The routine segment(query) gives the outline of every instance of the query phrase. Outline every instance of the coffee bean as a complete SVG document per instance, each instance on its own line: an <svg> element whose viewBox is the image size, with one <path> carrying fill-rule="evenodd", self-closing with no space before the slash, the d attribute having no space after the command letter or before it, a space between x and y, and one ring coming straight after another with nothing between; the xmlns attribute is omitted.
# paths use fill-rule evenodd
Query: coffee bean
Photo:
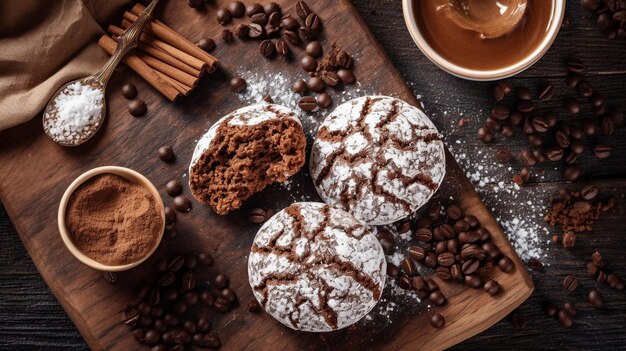
<svg viewBox="0 0 626 351"><path fill-rule="evenodd" d="M275 55L276 51L276 48L274 43L270 40L266 40L262 41L259 47L259 51L263 56L267 58L271 58Z"/></svg>
<svg viewBox="0 0 626 351"><path fill-rule="evenodd" d="M387 265L387 274L388 276L393 278L397 277L399 273L399 269L397 266L390 262L388 262Z"/></svg>
<svg viewBox="0 0 626 351"><path fill-rule="evenodd" d="M580 112L580 104L577 99L573 98L567 98L564 103L565 108L569 113L576 114Z"/></svg>
<svg viewBox="0 0 626 351"><path fill-rule="evenodd" d="M435 291L430 293L429 297L429 301L435 305L437 306L441 306L445 304L447 299L446 298L444 294L440 291Z"/></svg>
<svg viewBox="0 0 626 351"><path fill-rule="evenodd" d="M288 45L282 40L277 40L275 45L277 53L282 56L286 56L290 54L290 50Z"/></svg>
<svg viewBox="0 0 626 351"><path fill-rule="evenodd" d="M568 302L563 305L563 309L569 312L571 316L573 316L577 314L577 310L574 304L569 302Z"/></svg>
<svg viewBox="0 0 626 351"><path fill-rule="evenodd" d="M598 192L598 187L592 184L590 184L583 187L580 192L581 197L585 199L586 200L591 200L593 199L597 196Z"/></svg>
<svg viewBox="0 0 626 351"><path fill-rule="evenodd" d="M187 0L187 3L189 7L193 8L197 8L201 6L202 4L202 0Z"/></svg>
<svg viewBox="0 0 626 351"><path fill-rule="evenodd" d="M464 261L461 267L461 271L463 274L470 275L474 273L478 270L480 263L478 260L472 259L471 259Z"/></svg>
<svg viewBox="0 0 626 351"><path fill-rule="evenodd" d="M492 279L493 280L490 280L485 283L483 288L492 296L494 296L498 294L500 292L501 288L498 282Z"/></svg>
<svg viewBox="0 0 626 351"><path fill-rule="evenodd" d="M252 23L248 24L248 31L247 35L251 38L253 39L262 38L265 32L262 26L256 23Z"/></svg>
<svg viewBox="0 0 626 351"><path fill-rule="evenodd" d="M517 111L510 113L510 120L512 124L518 126L522 124L524 120L524 118L523 114L518 111Z"/></svg>
<svg viewBox="0 0 626 351"><path fill-rule="evenodd" d="M493 96L495 101L498 102L504 99L505 95L503 88L499 85L495 85L493 88Z"/></svg>
<svg viewBox="0 0 626 351"><path fill-rule="evenodd" d="M306 42L307 41L315 40L316 38L315 32L308 27L304 26L300 26L297 31L298 37L301 40Z"/></svg>
<svg viewBox="0 0 626 351"><path fill-rule="evenodd" d="M232 17L239 18L243 17L245 13L245 8L244 4L240 1L234 1L230 3L229 3L227 7L227 8L230 12L232 16Z"/></svg>
<svg viewBox="0 0 626 351"><path fill-rule="evenodd" d="M181 194L183 189L182 184L179 180L175 179L170 181L166 184L166 193L171 196L174 197Z"/></svg>
<svg viewBox="0 0 626 351"><path fill-rule="evenodd" d="M498 162L503 163L507 163L511 161L513 157L513 156L510 151L504 150L498 150L495 155Z"/></svg>
<svg viewBox="0 0 626 351"><path fill-rule="evenodd" d="M531 122L535 131L542 133L546 132L550 127L548 123L545 119L545 118L539 115L537 115L532 118Z"/></svg>
<svg viewBox="0 0 626 351"><path fill-rule="evenodd" d="M600 270L597 275L596 280L601 283L604 283L607 279L607 275L604 271Z"/></svg>
<svg viewBox="0 0 626 351"><path fill-rule="evenodd" d="M463 214L462 210L456 205L454 204L452 204L448 206L446 210L447 217L453 220L457 220L460 219Z"/></svg>
<svg viewBox="0 0 626 351"><path fill-rule="evenodd" d="M268 22L268 17L264 12L260 12L250 16L250 21L253 23L255 23L261 26L265 26Z"/></svg>
<svg viewBox="0 0 626 351"><path fill-rule="evenodd" d="M564 153L563 149L562 149L558 147L552 147L548 149L547 149L545 153L548 160L553 161L560 161L563 157Z"/></svg>
<svg viewBox="0 0 626 351"><path fill-rule="evenodd" d="M561 148L565 148L569 147L571 142L569 137L564 131L560 130L555 134L555 138L557 143Z"/></svg>
<svg viewBox="0 0 626 351"><path fill-rule="evenodd" d="M433 252L428 252L424 260L424 264L428 267L433 268L437 265L437 255Z"/></svg>
<svg viewBox="0 0 626 351"><path fill-rule="evenodd" d="M263 6L257 3L254 3L247 6L245 11L247 16L250 17L258 13L264 12L264 10Z"/></svg>
<svg viewBox="0 0 626 351"><path fill-rule="evenodd" d="M501 123L499 122L495 119L491 117L487 117L486 121L485 122L485 126L491 130L500 130L502 127Z"/></svg>
<svg viewBox="0 0 626 351"><path fill-rule="evenodd" d="M478 289L482 287L483 283L481 278L479 277L481 276L473 275L465 275L464 280L465 284L470 287L474 289Z"/></svg>
<svg viewBox="0 0 626 351"><path fill-rule="evenodd" d="M270 2L263 5L264 11L268 16L273 13L277 13L279 14L281 13L281 9L279 5L275 2Z"/></svg>
<svg viewBox="0 0 626 351"><path fill-rule="evenodd" d="M172 272L166 272L159 278L158 283L161 286L168 286L172 284L174 282L175 278L175 274Z"/></svg>
<svg viewBox="0 0 626 351"><path fill-rule="evenodd" d="M528 135L530 135L534 133L535 131L533 126L532 125L532 121L531 117L527 117L524 119L524 123L522 128L524 133Z"/></svg>
<svg viewBox="0 0 626 351"><path fill-rule="evenodd" d="M411 281L412 281L412 287L417 290L421 290L425 289L425 283L422 277L418 276L414 276Z"/></svg>
<svg viewBox="0 0 626 351"><path fill-rule="evenodd" d="M424 282L428 291L431 292L439 290L439 286L437 284L434 280L430 278L426 278L425 280L424 278Z"/></svg>
<svg viewBox="0 0 626 351"><path fill-rule="evenodd" d="M584 71L586 67L584 65L578 58L572 57L566 60L565 64L568 71L571 72L580 74Z"/></svg>
<svg viewBox="0 0 626 351"><path fill-rule="evenodd" d="M612 110L609 115L609 118L611 118L616 126L620 126L623 123L624 119L624 113L621 111L616 110Z"/></svg>
<svg viewBox="0 0 626 351"><path fill-rule="evenodd" d="M521 100L530 101L532 98L531 93L529 89L525 87L521 87L516 90L516 94L517 98Z"/></svg>
<svg viewBox="0 0 626 351"><path fill-rule="evenodd" d="M305 50L306 54L312 57L317 58L321 56L322 54L322 46L319 41L311 41L306 45L306 49Z"/></svg>
<svg viewBox="0 0 626 351"><path fill-rule="evenodd" d="M498 266L501 271L507 273L512 272L514 268L515 267L513 261L509 258L510 257L504 256L498 261Z"/></svg>
<svg viewBox="0 0 626 351"><path fill-rule="evenodd" d="M205 336L204 341L204 345L212 349L217 349L221 347L221 341L219 337L214 333L210 333Z"/></svg>
<svg viewBox="0 0 626 351"><path fill-rule="evenodd" d="M444 327L445 325L445 320L442 314L437 312L433 314L430 319L430 325L435 328L439 329Z"/></svg>
<svg viewBox="0 0 626 351"><path fill-rule="evenodd" d="M230 79L230 87L233 92L240 93L246 90L247 86L247 84L245 80L239 76L236 76Z"/></svg>
<svg viewBox="0 0 626 351"><path fill-rule="evenodd" d="M514 134L513 132L513 128L510 126L504 126L502 129L502 130L501 134L506 137L510 137Z"/></svg>
<svg viewBox="0 0 626 351"><path fill-rule="evenodd" d="M135 117L143 116L147 111L147 107L145 102L143 100L137 99L132 101L131 101L128 106L128 110L131 115Z"/></svg>
<svg viewBox="0 0 626 351"><path fill-rule="evenodd" d="M145 336L145 340L144 340L147 345L153 345L157 344L160 340L160 337L159 332L153 329L149 329L146 333Z"/></svg>
<svg viewBox="0 0 626 351"><path fill-rule="evenodd" d="M503 120L509 117L510 112L509 108L503 105L497 105L492 108L491 113L491 117L492 117L498 120Z"/></svg>
<svg viewBox="0 0 626 351"><path fill-rule="evenodd" d="M288 16L282 18L281 23L282 27L287 30L290 31L296 31L300 26L300 24L295 18Z"/></svg>
<svg viewBox="0 0 626 351"><path fill-rule="evenodd" d="M522 101L517 104L516 107L518 111L526 113L531 112L535 109L535 104L531 101Z"/></svg>
<svg viewBox="0 0 626 351"><path fill-rule="evenodd" d="M305 93L308 88L307 84L304 80L300 79L296 81L295 81L292 86L292 91L296 93L301 94Z"/></svg>
<svg viewBox="0 0 626 351"><path fill-rule="evenodd" d="M311 13L306 17L305 22L305 26L311 30L315 32L319 32L321 28L322 24L322 23L320 19L317 14L313 13Z"/></svg>
<svg viewBox="0 0 626 351"><path fill-rule="evenodd" d="M416 266L413 260L409 257L406 258L405 257L401 263L402 269L406 275L411 276L416 274L417 272L416 270Z"/></svg>
<svg viewBox="0 0 626 351"><path fill-rule="evenodd" d="M402 275L398 281L398 285L401 289L406 290L407 290L411 289L412 285L412 281L411 280L408 276L404 275Z"/></svg>
<svg viewBox="0 0 626 351"><path fill-rule="evenodd" d="M176 211L181 212L188 212L190 211L192 207L191 202L185 195L179 195L173 198L173 206Z"/></svg>
<svg viewBox="0 0 626 351"><path fill-rule="evenodd" d="M321 108L327 108L332 104L332 100L331 96L327 93L323 92L316 97L317 105Z"/></svg>
<svg viewBox="0 0 626 351"><path fill-rule="evenodd" d="M595 134L597 128L597 124L591 119L584 119L582 123L581 128L584 134L589 136Z"/></svg>
<svg viewBox="0 0 626 351"><path fill-rule="evenodd" d="M223 289L220 293L221 296L227 303L232 305L233 304L237 301L237 297L235 293L232 289L226 288L227 289Z"/></svg>
<svg viewBox="0 0 626 351"><path fill-rule="evenodd" d="M436 255L439 255L445 252L447 252L447 244L445 240L441 241L440 241L435 244L435 251L434 251Z"/></svg>
<svg viewBox="0 0 626 351"><path fill-rule="evenodd" d="M594 11L598 9L602 3L602 0L581 0L581 6L586 9L592 11Z"/></svg>
<svg viewBox="0 0 626 351"><path fill-rule="evenodd" d="M581 80L583 79L583 76L575 73L569 73L566 78L566 84L572 88L576 88Z"/></svg>
<svg viewBox="0 0 626 351"><path fill-rule="evenodd" d="M419 241L427 242L431 240L432 238L432 232L430 229L426 228L418 228L415 232L416 239Z"/></svg>
<svg viewBox="0 0 626 351"><path fill-rule="evenodd" d="M350 84L354 83L356 79L352 71L347 69L342 68L337 71L337 75L343 84Z"/></svg>
<svg viewBox="0 0 626 351"><path fill-rule="evenodd" d="M552 85L548 83L541 86L541 87L539 91L538 96L541 101L546 101L551 99L553 95L554 91L554 89Z"/></svg>
<svg viewBox="0 0 626 351"><path fill-rule="evenodd" d="M228 287L229 283L229 279L226 275L222 274L218 274L214 279L213 284L214 282L215 287L219 289L224 289Z"/></svg>
<svg viewBox="0 0 626 351"><path fill-rule="evenodd" d="M132 333L134 339L139 342L144 342L145 340L145 331L142 329L134 329Z"/></svg>
<svg viewBox="0 0 626 351"><path fill-rule="evenodd" d="M445 267L449 267L453 265L455 261L455 259L454 254L449 252L445 252L438 255L437 260L440 265Z"/></svg>
<svg viewBox="0 0 626 351"><path fill-rule="evenodd" d="M571 327L573 323L573 320L570 314L567 310L563 309L559 310L558 315L557 315L559 323L563 326L567 328Z"/></svg>
<svg viewBox="0 0 626 351"><path fill-rule="evenodd" d="M202 49L207 52L210 52L214 50L216 46L216 45L213 39L208 38L204 38L195 43L197 44L196 45Z"/></svg>
<svg viewBox="0 0 626 351"><path fill-rule="evenodd" d="M611 152L611 148L609 145L600 143L594 146L593 151L595 156L599 158L606 158L610 156Z"/></svg>
<svg viewBox="0 0 626 351"><path fill-rule="evenodd" d="M622 279L615 274L611 273L607 275L606 283L613 289L618 290L624 290L624 283Z"/></svg>
<svg viewBox="0 0 626 351"><path fill-rule="evenodd" d="M569 276L566 276L562 284L564 289L571 292L576 290L576 289L578 285L578 280L575 276L571 275L567 275Z"/></svg>
<svg viewBox="0 0 626 351"><path fill-rule="evenodd" d="M230 30L226 29L224 30L223 30L221 35L222 39L225 43L231 43L233 40L233 34Z"/></svg>
<svg viewBox="0 0 626 351"><path fill-rule="evenodd" d="M318 66L318 62L317 61L314 57L307 55L305 55L301 60L301 68L308 72L312 72L315 71Z"/></svg>
<svg viewBox="0 0 626 351"><path fill-rule="evenodd" d="M493 135L490 130L484 127L480 127L478 131L478 136L481 141L485 143L489 143L493 141Z"/></svg>
<svg viewBox="0 0 626 351"><path fill-rule="evenodd" d="M217 20L221 25L225 25L229 24L232 20L232 15L229 9L225 8L221 8L217 10L216 14Z"/></svg>
<svg viewBox="0 0 626 351"><path fill-rule="evenodd" d="M609 117L606 117L601 120L601 126L603 133L605 136L609 136L614 134L615 124L613 120Z"/></svg>
<svg viewBox="0 0 626 351"><path fill-rule="evenodd" d="M302 19L306 19L311 12L306 2L302 1L298 1L295 6L297 15Z"/></svg>
<svg viewBox="0 0 626 351"><path fill-rule="evenodd" d="M439 279L446 281L451 279L452 278L451 273L449 268L445 267L437 267L435 274Z"/></svg>
<svg viewBox="0 0 626 351"><path fill-rule="evenodd" d="M127 83L123 85L122 90L122 95L127 99L134 99L137 95L137 90L134 84L130 83Z"/></svg>
<svg viewBox="0 0 626 351"><path fill-rule="evenodd" d="M298 100L298 106L304 111L310 112L314 110L317 106L317 102L315 98L311 96L304 96Z"/></svg>
<svg viewBox="0 0 626 351"><path fill-rule="evenodd" d="M577 86L577 89L580 94L584 97L591 97L593 93L593 89L591 84L588 80L582 79Z"/></svg>
<svg viewBox="0 0 626 351"><path fill-rule="evenodd" d="M335 72L324 70L320 73L321 80L322 79L326 86L334 87L335 86L339 83L339 78L338 76Z"/></svg>

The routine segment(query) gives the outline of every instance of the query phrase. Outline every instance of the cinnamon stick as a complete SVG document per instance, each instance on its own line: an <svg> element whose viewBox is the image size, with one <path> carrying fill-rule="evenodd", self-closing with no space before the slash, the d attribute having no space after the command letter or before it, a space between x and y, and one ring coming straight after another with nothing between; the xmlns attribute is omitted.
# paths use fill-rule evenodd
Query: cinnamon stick
<svg viewBox="0 0 626 351"><path fill-rule="evenodd" d="M142 35L138 46L140 50L151 56L152 56L176 68L195 77L200 77L205 70L196 69L182 61L170 55L166 52L156 48L148 44L145 39L145 35ZM113 25L109 25L108 30L109 34L116 36L121 36L125 31L124 29Z"/></svg>
<svg viewBox="0 0 626 351"><path fill-rule="evenodd" d="M171 101L176 100L181 94L173 85L163 79L151 68L136 55L131 53L126 55L123 62L149 83L162 94ZM112 56L117 46L116 41L107 35L103 35L98 41L98 45L110 55Z"/></svg>
<svg viewBox="0 0 626 351"><path fill-rule="evenodd" d="M190 41L167 26L162 22L156 19L155 18L147 22L144 28L149 32L155 35L158 39L162 40L175 47L207 63L207 71L211 73L217 69L219 62L216 58L192 43ZM138 3L132 8L131 12L126 11L124 14L124 19L133 22L137 20L138 16L146 7Z"/></svg>
<svg viewBox="0 0 626 351"><path fill-rule="evenodd" d="M207 69L207 64L203 61L179 49L160 40L156 39L145 33L141 35L141 39L150 45L167 53L183 62L188 64L194 68L202 71ZM127 29L132 23L127 20L122 20L122 28Z"/></svg>
<svg viewBox="0 0 626 351"><path fill-rule="evenodd" d="M185 85L183 83L179 82L168 76L158 71L155 71L160 78L168 82L182 94L186 96L190 93L193 88Z"/></svg>
<svg viewBox="0 0 626 351"><path fill-rule="evenodd" d="M144 53L137 53L138 57L149 66L155 70L164 74L174 79L175 80L185 84L185 85L195 87L199 79L198 77L194 77L180 70L161 61L154 57L148 55Z"/></svg>

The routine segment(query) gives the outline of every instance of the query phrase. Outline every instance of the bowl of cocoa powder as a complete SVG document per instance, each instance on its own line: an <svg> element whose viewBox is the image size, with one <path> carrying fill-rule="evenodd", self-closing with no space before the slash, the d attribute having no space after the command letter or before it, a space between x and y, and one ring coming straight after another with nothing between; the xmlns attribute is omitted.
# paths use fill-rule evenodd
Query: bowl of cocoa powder
<svg viewBox="0 0 626 351"><path fill-rule="evenodd" d="M164 206L158 191L149 180L137 172L123 167L107 166L93 169L81 175L70 184L62 198L58 213L58 222L60 234L69 251L81 262L95 269L109 272L128 270L144 262L157 248L163 236L165 224Z"/></svg>

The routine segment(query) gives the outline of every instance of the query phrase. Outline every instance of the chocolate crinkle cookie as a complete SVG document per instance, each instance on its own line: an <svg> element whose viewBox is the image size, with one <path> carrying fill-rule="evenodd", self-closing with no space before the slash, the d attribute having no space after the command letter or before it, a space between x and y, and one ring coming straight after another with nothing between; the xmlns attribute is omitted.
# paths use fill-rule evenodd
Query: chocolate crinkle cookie
<svg viewBox="0 0 626 351"><path fill-rule="evenodd" d="M190 179L190 188L193 195L199 202L208 204L219 214L223 215L240 207L245 200L255 193L264 189L268 184L285 181L303 166L305 159L306 139L299 119L293 111L285 107L272 104L260 104L246 107L235 111L225 116L215 123L199 141L195 149L189 169Z"/></svg>
<svg viewBox="0 0 626 351"><path fill-rule="evenodd" d="M325 332L348 327L361 319L375 306L383 291L386 275L386 262L382 247L369 227L348 213L321 203L294 203L278 213L262 226L255 237L248 262L249 281L255 296L265 311L287 327L297 330L312 332Z"/></svg>
<svg viewBox="0 0 626 351"><path fill-rule="evenodd" d="M311 152L310 172L319 195L329 205L345 210L364 222L373 225L389 224L407 216L425 204L438 189L445 175L445 155L444 146L438 131L428 117L419 109L399 99L385 96L366 96L351 100L339 106L327 116L318 130Z"/></svg>

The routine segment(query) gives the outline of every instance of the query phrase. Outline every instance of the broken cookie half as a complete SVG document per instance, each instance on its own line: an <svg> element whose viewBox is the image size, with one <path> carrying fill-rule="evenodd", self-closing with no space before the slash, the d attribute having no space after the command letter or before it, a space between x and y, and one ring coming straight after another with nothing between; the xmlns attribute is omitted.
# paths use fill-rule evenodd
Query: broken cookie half
<svg viewBox="0 0 626 351"><path fill-rule="evenodd" d="M294 111L283 106L272 104L260 104L241 108L219 119L199 141L194 151L189 169L190 179L190 188L193 195L199 202L210 205L217 214L224 215L240 207L244 201L253 194L262 190L271 183L284 181L299 171L305 161L306 140L301 123Z"/></svg>

